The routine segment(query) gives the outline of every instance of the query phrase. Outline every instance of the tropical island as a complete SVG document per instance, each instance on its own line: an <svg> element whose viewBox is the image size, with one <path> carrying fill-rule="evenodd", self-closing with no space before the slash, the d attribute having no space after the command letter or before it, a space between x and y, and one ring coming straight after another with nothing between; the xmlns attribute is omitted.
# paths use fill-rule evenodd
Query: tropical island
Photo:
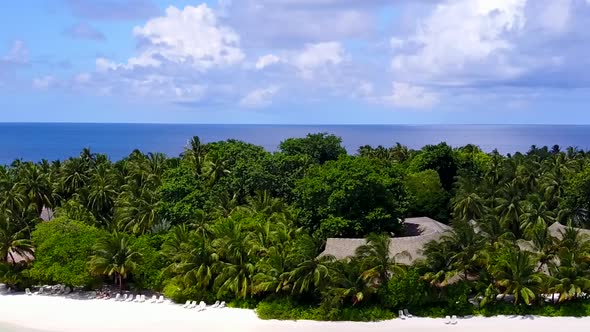
<svg viewBox="0 0 590 332"><path fill-rule="evenodd" d="M0 282L14 290L38 292L41 285L57 285L80 290L110 289L115 292L161 296L180 304L187 301L224 302L233 307L256 309L256 314L262 319L384 320L406 315L405 310L422 317L485 315L590 316L590 242L586 228L590 226L590 158L583 150L531 146L529 152L503 156L496 151L487 153L472 145L455 148L443 143L412 150L398 143L390 147L361 146L354 155L348 155L337 136L322 133L284 140L275 153L235 139L205 144L194 136L180 157L134 151L124 160L112 161L85 148L78 157L61 161L32 163L18 160L0 169Z"/></svg>

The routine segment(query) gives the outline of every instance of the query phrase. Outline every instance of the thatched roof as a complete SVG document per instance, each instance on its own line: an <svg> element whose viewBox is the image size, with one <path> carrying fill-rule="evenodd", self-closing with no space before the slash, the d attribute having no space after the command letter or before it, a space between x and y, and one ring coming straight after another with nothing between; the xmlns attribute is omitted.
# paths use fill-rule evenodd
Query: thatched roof
<svg viewBox="0 0 590 332"><path fill-rule="evenodd" d="M414 261L423 257L421 251L425 244L433 240L438 240L443 234L452 228L449 226L427 217L421 217L417 218L409 218L405 219L405 226L408 233L414 236L397 237L391 238L390 251L390 256L395 256L398 262L404 264L410 264ZM328 238L324 252L320 255L331 255L338 259L354 256L356 249L366 243L365 239L359 238ZM404 255L399 255L403 252L407 252L411 257Z"/></svg>
<svg viewBox="0 0 590 332"><path fill-rule="evenodd" d="M551 235L552 236L557 238L560 239L562 238L562 234L565 232L568 227L563 225L558 222L554 222L550 227L549 225L548 230ZM576 230L585 235L590 236L590 230L586 229L576 228L573 229Z"/></svg>

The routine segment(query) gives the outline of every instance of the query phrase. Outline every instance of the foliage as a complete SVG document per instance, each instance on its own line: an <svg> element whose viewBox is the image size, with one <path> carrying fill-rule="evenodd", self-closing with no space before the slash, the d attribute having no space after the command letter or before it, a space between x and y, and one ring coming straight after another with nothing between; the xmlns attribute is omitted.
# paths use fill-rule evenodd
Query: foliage
<svg viewBox="0 0 590 332"><path fill-rule="evenodd" d="M60 217L48 222L38 225L32 235L32 240L35 245L35 259L28 272L30 277L43 283L61 283L76 286L87 286L96 281L87 268L87 261L98 238L104 236L104 231L98 229L79 222Z"/></svg>
<svg viewBox="0 0 590 332"><path fill-rule="evenodd" d="M407 206L407 198L400 177L400 173L397 168L389 166L378 160L350 157L343 157L336 161L330 161L323 165L310 169L306 176L296 184L295 193L297 205L302 209L301 216L302 225L312 231L329 229L330 233L322 235L327 236L350 237L360 237L375 232L401 232L401 226L399 218L403 216ZM342 219L334 220L333 217ZM329 227L323 225L328 223Z"/></svg>

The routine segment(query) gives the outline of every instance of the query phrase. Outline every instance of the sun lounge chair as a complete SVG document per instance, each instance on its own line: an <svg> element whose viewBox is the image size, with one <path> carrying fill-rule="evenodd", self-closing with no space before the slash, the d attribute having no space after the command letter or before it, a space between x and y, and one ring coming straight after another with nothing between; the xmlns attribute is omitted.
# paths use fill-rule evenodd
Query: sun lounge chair
<svg viewBox="0 0 590 332"><path fill-rule="evenodd" d="M192 301L190 305L189 304L188 309L193 309L197 307L197 303L196 301Z"/></svg>
<svg viewBox="0 0 590 332"><path fill-rule="evenodd" d="M207 306L205 302L203 301L201 301L198 306L198 308L197 306L198 311L202 311L206 310Z"/></svg>
<svg viewBox="0 0 590 332"><path fill-rule="evenodd" d="M219 308L225 308L226 304L225 301L222 301L218 307Z"/></svg>
<svg viewBox="0 0 590 332"><path fill-rule="evenodd" d="M126 302L128 299L128 294L124 294L121 300L122 302Z"/></svg>
<svg viewBox="0 0 590 332"><path fill-rule="evenodd" d="M184 303L183 308L187 308L191 305L191 301L189 300L187 300L185 304Z"/></svg>
<svg viewBox="0 0 590 332"><path fill-rule="evenodd" d="M121 294L119 293L117 293L114 299L114 301L119 301L121 297Z"/></svg>
<svg viewBox="0 0 590 332"><path fill-rule="evenodd" d="M457 317L458 316L454 315L451 317L451 324L453 325L457 324Z"/></svg>
<svg viewBox="0 0 590 332"><path fill-rule="evenodd" d="M220 301L216 301L212 306L212 308L218 308L220 303Z"/></svg>
<svg viewBox="0 0 590 332"><path fill-rule="evenodd" d="M146 299L145 295L141 295L140 298L140 303L142 303L146 301Z"/></svg>
<svg viewBox="0 0 590 332"><path fill-rule="evenodd" d="M157 301L157 296L155 295L154 294L149 302L150 303L156 303Z"/></svg>
<svg viewBox="0 0 590 332"><path fill-rule="evenodd" d="M445 319L445 324L447 324L447 325L451 323L451 318L450 316L446 316Z"/></svg>
<svg viewBox="0 0 590 332"><path fill-rule="evenodd" d="M158 300L157 303L163 303L164 301L164 296L161 295Z"/></svg>
<svg viewBox="0 0 590 332"><path fill-rule="evenodd" d="M133 302L138 300L138 296L137 294L134 298L133 294L130 294L128 301L129 302Z"/></svg>
<svg viewBox="0 0 590 332"><path fill-rule="evenodd" d="M409 313L408 309L404 309L403 311L404 315L408 318L412 318L413 316Z"/></svg>
<svg viewBox="0 0 590 332"><path fill-rule="evenodd" d="M406 315L405 317L403 310L399 310L398 313L399 318L402 318L400 319L404 320L406 319Z"/></svg>
<svg viewBox="0 0 590 332"><path fill-rule="evenodd" d="M26 295L30 296L33 295L33 294L29 288L26 288L25 291Z"/></svg>
<svg viewBox="0 0 590 332"><path fill-rule="evenodd" d="M69 287L65 287L63 294L66 295L70 294L71 292L71 288Z"/></svg>

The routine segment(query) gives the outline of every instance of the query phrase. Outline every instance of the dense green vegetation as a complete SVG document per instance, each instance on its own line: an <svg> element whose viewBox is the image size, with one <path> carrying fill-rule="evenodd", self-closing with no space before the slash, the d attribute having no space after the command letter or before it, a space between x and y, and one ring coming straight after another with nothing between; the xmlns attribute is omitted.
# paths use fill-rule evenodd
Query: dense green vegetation
<svg viewBox="0 0 590 332"><path fill-rule="evenodd" d="M397 310L407 308L422 315L519 313L585 315L590 312L585 296L590 290L590 241L572 227L556 238L547 229L555 222L582 228L590 227L590 156L582 151L531 147L527 153L503 156L496 152L485 153L473 145L454 149L443 143L412 151L399 143L391 147L360 147L355 156L347 155L339 138L325 133L284 141L276 153L236 140L203 144L195 136L178 159L156 153L132 152L127 158L114 162L85 148L79 157L62 161L33 163L17 160L11 166L0 167L0 281L19 288L48 283L61 283L73 286L98 287L103 283L124 289L158 291L177 301L222 299L238 306L257 307L262 318L285 318L372 320L392 318ZM407 267L400 264L388 252L389 243L404 233L404 217L427 216L452 225L452 231L424 248L424 258ZM367 244L357 249L356 256L340 261L321 255L327 237L367 237ZM56 218L46 223L39 219L44 207L54 210ZM559 293L549 305L542 295ZM506 294L509 303L497 298Z"/></svg>

